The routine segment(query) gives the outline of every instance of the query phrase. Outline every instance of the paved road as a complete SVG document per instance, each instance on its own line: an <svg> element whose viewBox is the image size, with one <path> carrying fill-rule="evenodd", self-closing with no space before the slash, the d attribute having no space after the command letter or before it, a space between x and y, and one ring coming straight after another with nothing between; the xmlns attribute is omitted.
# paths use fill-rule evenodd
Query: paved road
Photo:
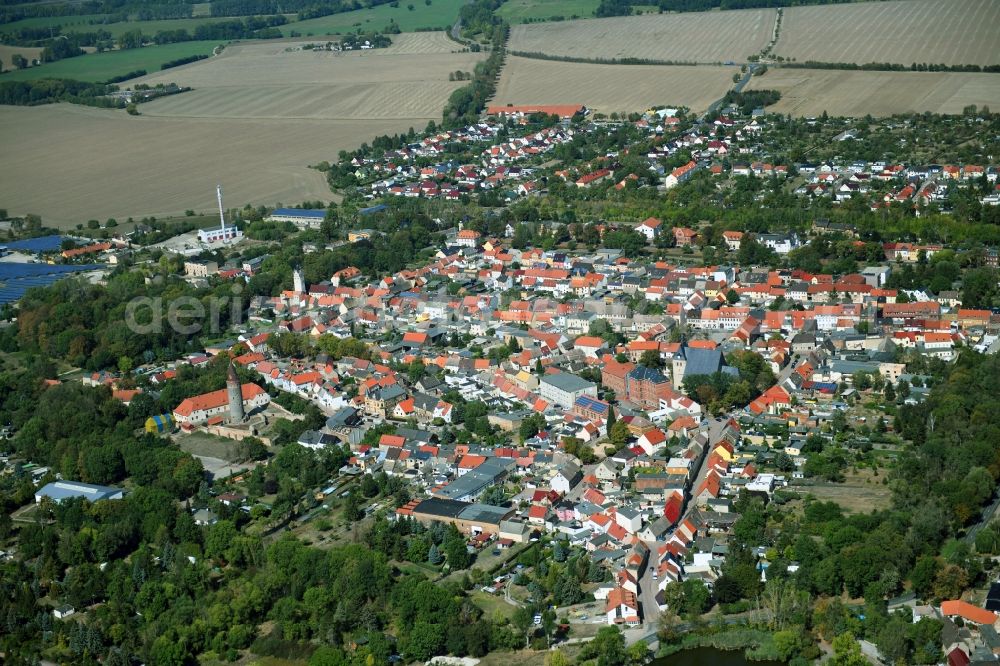
<svg viewBox="0 0 1000 666"><path fill-rule="evenodd" d="M650 563L643 572L640 578L638 599L641 607L642 629L647 630L651 627L656 627L658 623L659 611L659 606L655 598L658 591L658 580L653 577L654 570L653 566L656 560L657 543L647 543L651 550L650 557ZM697 467L694 472L694 479L690 491L685 494L684 508L682 512L682 520L695 508L690 502L691 495L703 482L709 471L705 462L710 452L707 448L696 463ZM709 437L709 446L718 440L728 420L727 418L715 418L709 421L708 433ZM645 638L635 638L636 641Z"/></svg>
<svg viewBox="0 0 1000 666"><path fill-rule="evenodd" d="M758 67L756 63L750 63L746 72L743 75L734 85L730 90L739 94L751 78ZM702 121L707 120L721 105L725 98L722 97L711 104L701 118Z"/></svg>
<svg viewBox="0 0 1000 666"><path fill-rule="evenodd" d="M451 38L455 41L459 42L466 43L461 37L461 16L460 14L456 21L451 28L450 33ZM473 0L467 0L466 4L467 4Z"/></svg>
<svg viewBox="0 0 1000 666"><path fill-rule="evenodd" d="M697 468L694 473L694 478L690 490L686 495L682 516L682 520L690 513L693 508L690 503L691 496L703 482L709 470L705 462L710 453L711 445L718 441L725 426L729 418L715 418L709 421L709 445L697 463Z"/></svg>
<svg viewBox="0 0 1000 666"><path fill-rule="evenodd" d="M802 358L802 354L794 354L787 365L780 371L777 377L776 383L780 386L785 382L797 366L801 364Z"/></svg>
<svg viewBox="0 0 1000 666"><path fill-rule="evenodd" d="M659 605L655 598L658 591L658 580L654 579L653 574L655 570L656 555L655 550L657 544L651 544L650 564L645 569L639 581L639 599L642 620L644 627L658 627Z"/></svg>
<svg viewBox="0 0 1000 666"><path fill-rule="evenodd" d="M982 518L976 523L969 528L964 538L968 543L973 543L978 532L992 521L998 509L1000 509L1000 495L998 495L991 504L984 508L982 514Z"/></svg>

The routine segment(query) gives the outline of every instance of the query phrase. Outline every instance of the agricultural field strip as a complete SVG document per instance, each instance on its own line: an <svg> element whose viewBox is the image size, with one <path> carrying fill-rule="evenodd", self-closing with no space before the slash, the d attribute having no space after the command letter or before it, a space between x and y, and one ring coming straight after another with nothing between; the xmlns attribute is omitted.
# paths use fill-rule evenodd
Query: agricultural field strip
<svg viewBox="0 0 1000 666"><path fill-rule="evenodd" d="M775 89L782 93L782 98L768 110L802 116L818 116L825 111L832 115L862 116L866 115L883 116L908 112L959 113L967 106L973 104L995 108L1000 104L1000 75L984 73L848 71L841 70L772 69L763 77L753 77L747 89Z"/></svg>
<svg viewBox="0 0 1000 666"><path fill-rule="evenodd" d="M142 105L138 119L121 112L62 105L32 108L0 107L0 144L21 167L0 182L0 198L11 211L40 213L46 222L72 228L82 211L97 218L178 214L188 209L211 210L216 182L223 182L231 205L289 203L310 199L328 200L331 194L322 174L307 165L334 159L341 149L350 149L381 134L402 132L438 118L450 92L465 83L448 81L449 71L471 71L484 54L452 53L456 46L440 33L395 36L392 48L342 54L296 50L300 44L269 41L232 45L222 55L130 82L175 82L195 86L195 90ZM56 198L30 185L45 179ZM135 146L124 152L114 147Z"/></svg>
<svg viewBox="0 0 1000 666"><path fill-rule="evenodd" d="M377 118L423 119L427 120L440 118L443 101L461 83L439 82L419 82L353 83L328 86L270 86L203 89L161 99L142 106L143 115L154 116L205 118L321 118L326 120Z"/></svg>
<svg viewBox="0 0 1000 666"><path fill-rule="evenodd" d="M946 4L935 0L895 0L887 2L879 2L793 7L784 9L780 38L774 50L774 54L799 61L840 62L888 62L908 65L912 63L977 64L1000 64L1000 3L993 0L950 0Z"/></svg>
<svg viewBox="0 0 1000 666"><path fill-rule="evenodd" d="M129 117L123 112L61 104L42 107L0 107L0 142L9 160L20 165L0 180L0 199L10 211L39 213L47 224L70 228L88 218L166 216L192 209L206 212L214 207L215 183L222 182L229 205L295 203L308 199L330 200L330 191L322 173L307 167L323 160L334 160L340 149L351 149L379 134L402 132L419 121L402 119L326 120L285 118L280 119Z"/></svg>
<svg viewBox="0 0 1000 666"><path fill-rule="evenodd" d="M521 25L512 27L508 47L512 52L541 53L552 56L603 59L635 58L664 61L715 63L731 60L742 61L761 50L770 39L775 16L775 9L679 14L648 15Z"/></svg>
<svg viewBox="0 0 1000 666"><path fill-rule="evenodd" d="M456 71L472 71L482 54L444 52L451 44L444 36L428 34L404 36L392 48L363 52L343 53L297 50L302 44L259 43L236 45L212 60L145 77L134 82L150 84L173 82L193 87L194 91L144 104L143 111L146 115L188 117L365 119L369 118L438 119L449 94L465 82L449 81L449 73Z"/></svg>
<svg viewBox="0 0 1000 666"><path fill-rule="evenodd" d="M656 105L684 105L700 112L725 94L731 83L732 68L704 66L611 65L561 62L510 56L504 69L494 99L494 104L534 104L581 103L603 113L641 111Z"/></svg>

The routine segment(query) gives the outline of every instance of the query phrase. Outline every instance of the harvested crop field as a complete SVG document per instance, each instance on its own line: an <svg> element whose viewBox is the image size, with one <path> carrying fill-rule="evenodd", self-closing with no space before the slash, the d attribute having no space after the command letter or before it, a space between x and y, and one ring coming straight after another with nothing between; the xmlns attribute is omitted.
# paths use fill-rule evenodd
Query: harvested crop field
<svg viewBox="0 0 1000 666"><path fill-rule="evenodd" d="M866 63L873 62L902 64L908 66L912 63L975 64L981 65L1000 64L1000 2L992 0L896 0L894 1L794 7L784 9L780 38L774 50L774 54L800 61Z"/></svg>
<svg viewBox="0 0 1000 666"><path fill-rule="evenodd" d="M0 141L9 163L0 184L0 203L13 214L39 213L45 222L67 228L92 218L158 216L181 213L186 210L211 211L215 204L215 183L223 183L227 205L293 203L309 200L332 198L322 174L307 165L335 159L339 150L352 148L377 135L405 130L408 124L397 120L340 120L336 122L314 120L196 119L132 117L123 112L60 104L36 107L0 107Z"/></svg>
<svg viewBox="0 0 1000 666"><path fill-rule="evenodd" d="M493 104L545 104L580 103L602 113L642 111L656 105L687 106L697 112L703 111L713 102L722 97L730 86L733 68L704 66L607 65L559 62L517 57L509 57L493 100Z"/></svg>
<svg viewBox="0 0 1000 666"><path fill-rule="evenodd" d="M552 56L610 60L628 58L681 62L714 63L729 61L745 62L747 57L762 50L770 40L775 20L774 9L648 15L521 25L512 27L508 47L513 52L540 53Z"/></svg>
<svg viewBox="0 0 1000 666"><path fill-rule="evenodd" d="M193 87L193 91L154 101L142 106L143 115L173 117L234 118L421 119L438 119L450 93L466 83L449 81L449 73L459 70L471 72L482 55L469 53L451 53L457 47L439 32L396 35L390 48L345 53L302 50L301 43L271 42L229 46L220 57L156 74L133 82L151 84L172 82Z"/></svg>
<svg viewBox="0 0 1000 666"><path fill-rule="evenodd" d="M5 72L14 69L12 59L15 54L20 54L30 61L39 58L42 48L38 47L23 47L0 44L0 62ZM0 77L0 81L4 80Z"/></svg>
<svg viewBox="0 0 1000 666"><path fill-rule="evenodd" d="M432 34L393 36L396 41L390 49L340 54L297 50L298 44L288 42L239 44L227 49L224 55L147 77L145 82L173 81L194 86L196 90L140 105L141 116L62 104L34 108L0 107L0 142L12 167L0 181L0 203L14 214L37 212L47 222L69 227L92 218L158 216L213 209L215 182L224 184L227 205L297 203L306 200L329 200L332 196L321 173L307 166L336 159L339 150L354 148L376 136L423 128L430 119L438 120L449 93L463 83L447 81L450 70L471 71L480 54L445 52L455 45Z"/></svg>
<svg viewBox="0 0 1000 666"><path fill-rule="evenodd" d="M825 111L831 115L854 116L882 116L910 112L959 113L968 105L1000 107L1000 75L984 73L943 73L781 69L771 69L765 76L752 78L747 89L775 89L781 92L781 99L767 110L801 116L816 116Z"/></svg>

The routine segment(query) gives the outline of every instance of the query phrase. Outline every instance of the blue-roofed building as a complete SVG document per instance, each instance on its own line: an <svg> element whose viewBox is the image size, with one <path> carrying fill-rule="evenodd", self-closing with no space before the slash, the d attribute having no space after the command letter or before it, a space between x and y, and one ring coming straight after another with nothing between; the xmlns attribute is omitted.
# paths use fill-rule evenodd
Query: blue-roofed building
<svg viewBox="0 0 1000 666"><path fill-rule="evenodd" d="M122 499L124 493L123 489L114 487L97 485L74 481L58 481L48 484L35 492L35 503L40 503L43 498L48 498L57 503L67 499L82 498L92 502L103 500L109 500Z"/></svg>
<svg viewBox="0 0 1000 666"><path fill-rule="evenodd" d="M657 369L638 365L626 375L626 396L628 400L646 409L658 409L660 399L670 387L669 380Z"/></svg>
<svg viewBox="0 0 1000 666"><path fill-rule="evenodd" d="M290 222L301 228L314 228L318 229L324 220L326 215L326 210L316 209L277 208L268 218L269 221L284 222Z"/></svg>

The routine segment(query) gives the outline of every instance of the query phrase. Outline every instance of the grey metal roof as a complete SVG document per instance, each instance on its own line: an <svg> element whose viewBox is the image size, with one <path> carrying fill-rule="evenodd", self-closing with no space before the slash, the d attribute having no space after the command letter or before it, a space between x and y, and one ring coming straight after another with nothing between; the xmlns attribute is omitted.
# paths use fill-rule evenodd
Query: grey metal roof
<svg viewBox="0 0 1000 666"><path fill-rule="evenodd" d="M89 501L94 502L119 496L123 493L123 489L107 486L103 486L74 481L55 481L36 491L36 495L49 498L58 503L65 499L74 498L83 498Z"/></svg>
<svg viewBox="0 0 1000 666"><path fill-rule="evenodd" d="M595 384L570 373L557 373L559 374L546 375L542 377L540 381L548 384L556 388L569 393L580 391L596 386Z"/></svg>

